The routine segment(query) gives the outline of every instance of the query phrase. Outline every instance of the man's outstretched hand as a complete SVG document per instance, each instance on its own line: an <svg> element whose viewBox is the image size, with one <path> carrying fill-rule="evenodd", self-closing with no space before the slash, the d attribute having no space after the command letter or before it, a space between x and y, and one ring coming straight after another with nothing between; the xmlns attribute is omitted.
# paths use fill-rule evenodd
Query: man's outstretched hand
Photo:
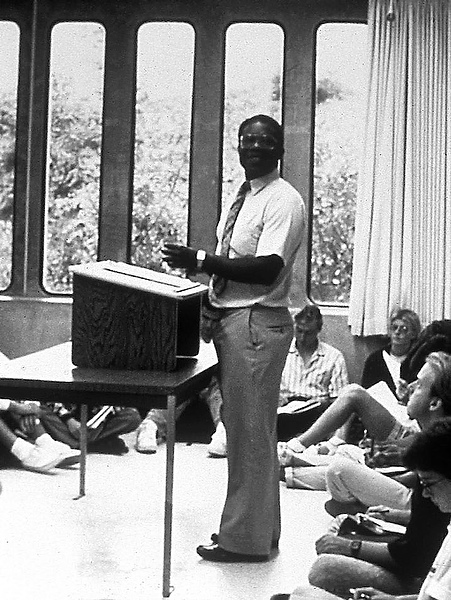
<svg viewBox="0 0 451 600"><path fill-rule="evenodd" d="M197 265L196 252L193 248L173 243L166 243L162 250L163 255L163 259L170 267L177 268L183 268L191 271L195 271Z"/></svg>

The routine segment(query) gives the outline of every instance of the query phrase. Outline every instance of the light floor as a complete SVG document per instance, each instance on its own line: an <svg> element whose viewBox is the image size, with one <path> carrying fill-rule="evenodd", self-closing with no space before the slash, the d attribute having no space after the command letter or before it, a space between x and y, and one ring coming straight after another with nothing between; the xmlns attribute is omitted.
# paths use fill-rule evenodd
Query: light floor
<svg viewBox="0 0 451 600"><path fill-rule="evenodd" d="M163 547L163 514L166 448L161 445L156 455L142 455L133 450L134 433L123 437L131 448L125 456L88 455L86 483L88 495L75 501L78 490L78 467L55 470L55 474L45 475L10 469L0 471L3 490L0 500L0 597L5 600L152 600L161 598ZM291 592L297 585L305 584L309 567L315 557L314 542L325 530L330 520L323 507L327 493L288 489L281 483L282 533L279 552L266 564L220 564L203 561L195 552L196 545L209 542L210 533L217 531L226 485L226 460L207 458L205 444L176 443L175 468L171 600L267 600L276 592Z"/></svg>

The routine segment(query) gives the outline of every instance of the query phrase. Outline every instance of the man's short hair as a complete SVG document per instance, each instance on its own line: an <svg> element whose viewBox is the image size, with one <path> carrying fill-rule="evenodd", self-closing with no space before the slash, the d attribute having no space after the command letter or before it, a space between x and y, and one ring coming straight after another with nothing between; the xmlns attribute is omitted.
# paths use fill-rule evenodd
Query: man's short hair
<svg viewBox="0 0 451 600"><path fill-rule="evenodd" d="M319 332L322 328L323 324L323 318L320 310L317 306L312 304L306 306L299 312L294 316L294 321L297 322L302 321L311 322L315 321Z"/></svg>
<svg viewBox="0 0 451 600"><path fill-rule="evenodd" d="M404 454L403 458L405 466L411 470L432 471L441 475L447 479L451 480L451 418L446 418L435 422L424 430L414 435L410 444Z"/></svg>
<svg viewBox="0 0 451 600"><path fill-rule="evenodd" d="M243 121L239 127L238 134L239 139L245 127L255 122L259 121L263 123L268 126L271 130L274 136L279 143L281 149L283 150L284 146L284 135L282 126L274 119L267 115L262 114L258 114L251 117Z"/></svg>
<svg viewBox="0 0 451 600"><path fill-rule="evenodd" d="M414 340L417 339L421 331L421 323L418 315L413 310L409 309L396 307L391 312L389 318L389 328L395 320L403 320L407 322L414 336Z"/></svg>
<svg viewBox="0 0 451 600"><path fill-rule="evenodd" d="M431 389L431 395L439 398L442 402L443 409L446 415L451 417L451 355L441 351L430 353L426 358L426 363L435 371L435 379Z"/></svg>

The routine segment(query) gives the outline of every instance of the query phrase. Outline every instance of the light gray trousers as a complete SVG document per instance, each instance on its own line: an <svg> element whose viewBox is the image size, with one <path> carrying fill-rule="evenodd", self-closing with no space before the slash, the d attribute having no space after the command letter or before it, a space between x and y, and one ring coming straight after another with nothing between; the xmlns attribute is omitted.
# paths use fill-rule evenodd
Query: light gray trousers
<svg viewBox="0 0 451 600"><path fill-rule="evenodd" d="M220 383L223 400L223 417L227 435L228 489L219 532L219 543L224 549L245 554L267 555L270 551L272 542L278 540L280 535L279 473L276 423L281 375L293 334L293 324L288 309L257 306L249 308L226 310L214 326L213 339L218 354Z"/></svg>

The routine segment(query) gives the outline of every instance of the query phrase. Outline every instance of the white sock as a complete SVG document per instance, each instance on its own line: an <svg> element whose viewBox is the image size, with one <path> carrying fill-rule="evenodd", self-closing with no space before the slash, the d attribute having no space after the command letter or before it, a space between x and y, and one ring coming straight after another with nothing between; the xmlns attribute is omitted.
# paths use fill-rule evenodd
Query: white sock
<svg viewBox="0 0 451 600"><path fill-rule="evenodd" d="M13 445L11 449L11 453L22 462L24 460L28 457L33 449L33 445L26 441L21 438L17 438Z"/></svg>
<svg viewBox="0 0 451 600"><path fill-rule="evenodd" d="M45 434L41 434L37 439L36 437L35 443L36 445L41 447L46 446L54 441L48 433L43 433Z"/></svg>

